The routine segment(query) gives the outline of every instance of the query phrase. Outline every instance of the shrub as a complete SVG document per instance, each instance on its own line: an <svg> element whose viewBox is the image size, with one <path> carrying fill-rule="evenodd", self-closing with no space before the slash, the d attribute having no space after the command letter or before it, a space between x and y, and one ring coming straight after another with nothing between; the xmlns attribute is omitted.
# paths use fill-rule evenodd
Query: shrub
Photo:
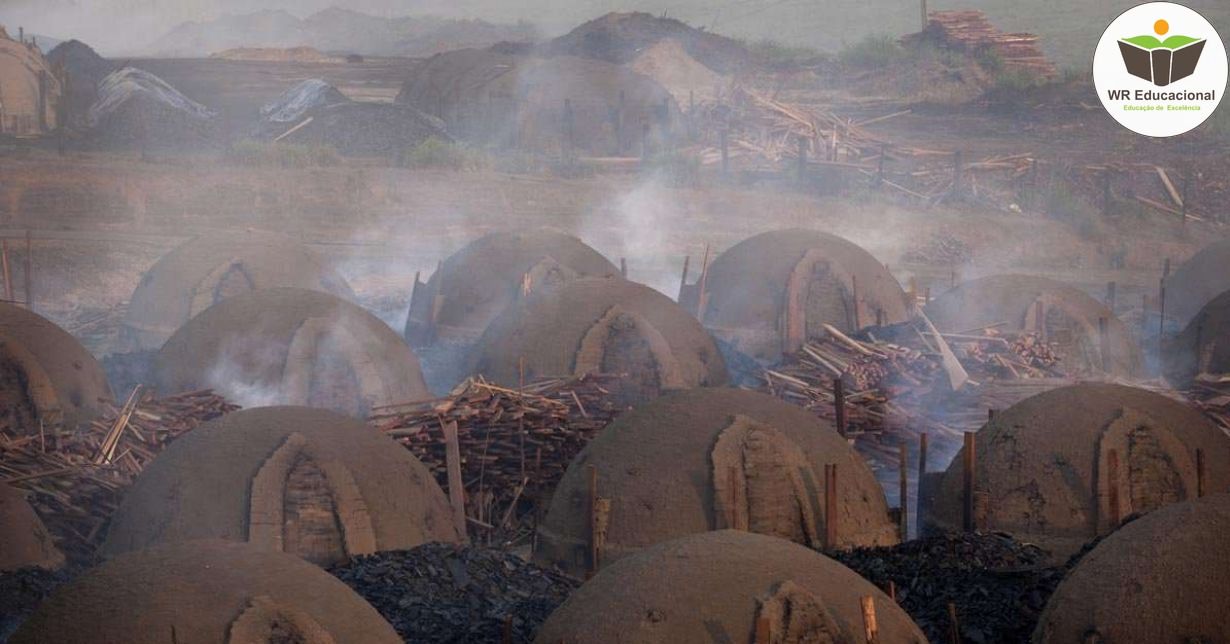
<svg viewBox="0 0 1230 644"><path fill-rule="evenodd" d="M246 140L233 145L226 156L233 162L241 165L262 166L276 166L292 168L334 166L342 163L341 155L333 147L322 145L305 145L265 142Z"/></svg>
<svg viewBox="0 0 1230 644"><path fill-rule="evenodd" d="M838 62L846 67L854 69L880 69L902 61L907 58L907 53L895 37L885 35L872 35L844 48L837 56Z"/></svg>
<svg viewBox="0 0 1230 644"><path fill-rule="evenodd" d="M409 150L404 156L402 166L416 168L437 168L457 170L471 170L480 168L484 165L483 158L476 153L451 142L433 136L428 138Z"/></svg>

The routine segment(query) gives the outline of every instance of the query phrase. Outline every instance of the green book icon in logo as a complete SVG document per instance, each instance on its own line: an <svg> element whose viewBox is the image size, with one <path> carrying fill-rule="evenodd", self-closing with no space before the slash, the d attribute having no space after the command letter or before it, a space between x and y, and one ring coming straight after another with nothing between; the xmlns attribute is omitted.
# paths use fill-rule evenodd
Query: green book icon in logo
<svg viewBox="0 0 1230 644"><path fill-rule="evenodd" d="M1151 35L1143 35L1117 41L1128 72L1159 87L1163 87L1188 77L1194 73L1207 40L1178 35L1171 36L1163 40Z"/></svg>

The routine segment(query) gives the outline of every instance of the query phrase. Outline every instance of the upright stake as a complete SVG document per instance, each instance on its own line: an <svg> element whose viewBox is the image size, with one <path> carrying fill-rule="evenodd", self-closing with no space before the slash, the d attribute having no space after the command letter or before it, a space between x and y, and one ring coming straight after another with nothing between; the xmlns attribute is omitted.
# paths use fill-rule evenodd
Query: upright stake
<svg viewBox="0 0 1230 644"><path fill-rule="evenodd" d="M1117 450L1110 449L1107 455L1107 475L1109 516L1110 526L1112 530L1119 526L1121 517L1120 510L1119 487L1119 462Z"/></svg>
<svg viewBox="0 0 1230 644"><path fill-rule="evenodd" d="M600 556L597 507L598 503L598 477L596 467L592 464L587 466L588 478L589 545L590 575L596 573L600 565Z"/></svg>
<svg viewBox="0 0 1230 644"><path fill-rule="evenodd" d="M1101 368L1104 373L1109 373L1110 367L1108 329L1108 320L1104 317L1100 317L1098 322L1099 330L1099 349L1101 356Z"/></svg>
<svg viewBox="0 0 1230 644"><path fill-rule="evenodd" d="M772 640L771 633L771 622L768 616L757 616L755 627L755 644L771 644Z"/></svg>
<svg viewBox="0 0 1230 644"><path fill-rule="evenodd" d="M1107 285L1106 305L1110 309L1112 313L1115 311L1117 303L1117 283L1114 281L1110 281Z"/></svg>
<svg viewBox="0 0 1230 644"><path fill-rule="evenodd" d="M838 433L843 437L847 436L844 383L840 376L833 379L833 385L834 399L835 419Z"/></svg>
<svg viewBox="0 0 1230 644"><path fill-rule="evenodd" d="M5 299L10 302L14 301L14 296L10 270L8 250L8 244L6 239L0 239L0 263L2 265Z"/></svg>
<svg viewBox="0 0 1230 644"><path fill-rule="evenodd" d="M626 258L622 257L620 259L620 266L621 276L626 279L628 275L628 269L627 265Z"/></svg>
<svg viewBox="0 0 1230 644"><path fill-rule="evenodd" d="M906 445L903 442L899 447L899 489L900 501L899 528L900 538L903 542L908 540L908 454Z"/></svg>
<svg viewBox="0 0 1230 644"><path fill-rule="evenodd" d="M947 605L947 611L949 619L949 644L961 644L960 630L956 607L955 603L949 602Z"/></svg>
<svg viewBox="0 0 1230 644"><path fill-rule="evenodd" d="M1166 294L1165 277L1159 283L1159 295L1158 302L1159 322L1158 345L1158 356L1161 357L1162 353L1162 345L1165 327ZM1169 264L1169 260L1167 260L1167 269Z"/></svg>
<svg viewBox="0 0 1230 644"><path fill-rule="evenodd" d="M853 314L854 330L856 331L862 329L860 310L860 300L857 276L853 275L851 277L852 285L853 307Z"/></svg>
<svg viewBox="0 0 1230 644"><path fill-rule="evenodd" d="M963 529L968 532L976 529L974 518L974 498L976 455L976 433L967 431L964 435L963 468Z"/></svg>
<svg viewBox="0 0 1230 644"><path fill-rule="evenodd" d="M860 598L864 628L865 640L867 644L878 644L878 628L874 600L873 596L864 596Z"/></svg>
<svg viewBox="0 0 1230 644"><path fill-rule="evenodd" d="M830 550L835 550L837 546L838 533L837 528L837 483L838 477L837 464L825 464L825 545Z"/></svg>
<svg viewBox="0 0 1230 644"><path fill-rule="evenodd" d="M1188 209L1189 193L1191 175L1190 170L1184 173L1180 208L1181 220L1181 225L1185 227L1186 223Z"/></svg>
<svg viewBox="0 0 1230 644"><path fill-rule="evenodd" d="M32 283L32 246L31 231L27 229L25 235L24 281L25 289L25 297L26 307L30 310L34 310L34 303Z"/></svg>
<svg viewBox="0 0 1230 644"><path fill-rule="evenodd" d="M920 483L927 470L928 433L920 433L919 454L919 477Z"/></svg>
<svg viewBox="0 0 1230 644"><path fill-rule="evenodd" d="M1203 449L1197 447L1196 452L1197 497L1202 498L1207 494L1206 473L1206 467L1204 453Z"/></svg>
<svg viewBox="0 0 1230 644"><path fill-rule="evenodd" d="M454 523L460 535L465 538L467 534L464 493L458 439L458 427L455 421L443 422L442 427L446 444L446 458L449 500L452 506Z"/></svg>
<svg viewBox="0 0 1230 644"><path fill-rule="evenodd" d="M921 0L921 30L926 30L928 23L928 15L927 0Z"/></svg>

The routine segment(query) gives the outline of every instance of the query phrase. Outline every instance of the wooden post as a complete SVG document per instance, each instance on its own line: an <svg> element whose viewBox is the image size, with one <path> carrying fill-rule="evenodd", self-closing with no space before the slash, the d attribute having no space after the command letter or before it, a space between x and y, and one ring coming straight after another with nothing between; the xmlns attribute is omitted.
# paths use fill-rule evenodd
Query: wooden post
<svg viewBox="0 0 1230 644"><path fill-rule="evenodd" d="M622 257L620 259L620 268L621 276L626 279L628 275L628 270L627 265L626 258Z"/></svg>
<svg viewBox="0 0 1230 644"><path fill-rule="evenodd" d="M1101 360L1101 368L1104 373L1109 373L1110 369L1109 343L1108 334L1108 320L1104 317L1100 317L1098 321L1099 337L1099 348Z"/></svg>
<svg viewBox="0 0 1230 644"><path fill-rule="evenodd" d="M682 271L679 294L679 300L682 301L685 290L687 286L688 272L689 272L690 256L685 256Z"/></svg>
<svg viewBox="0 0 1230 644"><path fill-rule="evenodd" d="M1114 281L1110 281L1107 285L1106 304L1113 314L1115 310L1117 302L1117 283Z"/></svg>
<svg viewBox="0 0 1230 644"><path fill-rule="evenodd" d="M462 538L466 538L467 531L464 493L458 437L458 427L455 421L441 423L446 445L446 460L449 497L453 512L453 519L456 527Z"/></svg>
<svg viewBox="0 0 1230 644"><path fill-rule="evenodd" d="M11 302L15 300L14 296L10 268L7 239L0 239L0 269L2 271L5 300Z"/></svg>
<svg viewBox="0 0 1230 644"><path fill-rule="evenodd" d="M1164 276L1159 282L1159 294L1158 303L1159 323L1158 346L1158 356L1161 357L1163 339L1165 331L1166 290ZM1167 260L1167 270L1169 267L1169 260Z"/></svg>
<svg viewBox="0 0 1230 644"><path fill-rule="evenodd" d="M838 533L837 528L837 483L838 479L837 464L825 464L825 518L825 545L830 550L835 550L837 546Z"/></svg>
<svg viewBox="0 0 1230 644"><path fill-rule="evenodd" d="M853 327L856 332L862 328L860 310L860 301L857 275L851 275L852 286L853 308Z"/></svg>
<svg viewBox="0 0 1230 644"><path fill-rule="evenodd" d="M724 125L720 131L721 168L723 177L729 175L729 161L728 138L728 130Z"/></svg>
<svg viewBox="0 0 1230 644"><path fill-rule="evenodd" d="M843 438L847 436L845 405L844 383L840 376L833 379L833 384L835 419L838 432Z"/></svg>
<svg viewBox="0 0 1230 644"><path fill-rule="evenodd" d="M949 619L949 644L961 644L960 630L957 612L955 603L949 602L947 605L947 611Z"/></svg>
<svg viewBox="0 0 1230 644"><path fill-rule="evenodd" d="M1206 471L1206 466L1204 452L1202 448L1196 448L1196 470L1197 486L1196 494L1197 498L1202 498L1207 494Z"/></svg>
<svg viewBox="0 0 1230 644"><path fill-rule="evenodd" d="M806 178L807 158L806 139L800 135L797 140L798 154L797 175L797 179L800 184L804 182Z"/></svg>
<svg viewBox="0 0 1230 644"><path fill-rule="evenodd" d="M598 477L596 467L592 464L587 466L588 480L588 500L589 528L588 532L589 542L589 575L596 573L600 566L600 556L597 507L598 503Z"/></svg>
<svg viewBox="0 0 1230 644"><path fill-rule="evenodd" d="M926 30L928 23L928 13L927 0L921 0L921 30Z"/></svg>
<svg viewBox="0 0 1230 644"><path fill-rule="evenodd" d="M1121 518L1120 510L1119 487L1119 462L1117 450L1112 449L1107 452L1107 486L1110 526L1112 530L1119 526Z"/></svg>
<svg viewBox="0 0 1230 644"><path fill-rule="evenodd" d="M968 532L976 529L974 518L974 499L976 456L976 433L967 431L964 435L963 468L963 529Z"/></svg>
<svg viewBox="0 0 1230 644"><path fill-rule="evenodd" d="M997 411L993 408L988 408L987 412L988 422L994 422Z"/></svg>
<svg viewBox="0 0 1230 644"><path fill-rule="evenodd" d="M502 623L501 644L513 644L513 619L512 615L506 615Z"/></svg>
<svg viewBox="0 0 1230 644"><path fill-rule="evenodd" d="M899 530L900 538L903 542L908 540L908 465L908 453L906 445L903 442L899 447L899 452L898 457L900 506L899 521Z"/></svg>
<svg viewBox="0 0 1230 644"><path fill-rule="evenodd" d="M891 600L896 601L897 599L896 586L894 580L889 580L887 592Z"/></svg>
<svg viewBox="0 0 1230 644"><path fill-rule="evenodd" d="M924 432L920 434L919 451L919 477L920 483L927 470L928 435L928 434Z"/></svg>
<svg viewBox="0 0 1230 644"><path fill-rule="evenodd" d="M878 644L878 628L874 600L873 596L863 596L860 599L864 629L865 641L868 644Z"/></svg>
<svg viewBox="0 0 1230 644"><path fill-rule="evenodd" d="M1189 170L1184 173L1182 187L1182 191L1180 209L1181 221L1181 225L1185 227L1187 218L1189 195L1189 193L1191 174Z"/></svg>
<svg viewBox="0 0 1230 644"><path fill-rule="evenodd" d="M32 244L31 231L27 229L25 235L24 279L25 295L25 300L27 309L34 311L34 303L32 281Z"/></svg>

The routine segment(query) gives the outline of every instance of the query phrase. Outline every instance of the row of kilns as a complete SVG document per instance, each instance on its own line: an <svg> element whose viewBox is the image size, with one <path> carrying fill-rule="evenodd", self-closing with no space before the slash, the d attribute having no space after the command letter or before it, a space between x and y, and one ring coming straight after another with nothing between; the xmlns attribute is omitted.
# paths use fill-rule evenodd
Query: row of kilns
<svg viewBox="0 0 1230 644"><path fill-rule="evenodd" d="M715 343L684 307L612 273L587 275L532 250L523 263L487 269L500 288L473 301L508 298L501 311L482 311L485 321L466 321L465 292L450 291L445 270L417 290L410 318L439 342L453 328L477 329L473 362L503 383L563 372L626 371L633 376L618 395L635 406L593 440L565 473L541 527L536 559L581 574L597 573L542 629L541 642L657 642L846 640L863 638L870 607L882 641L921 641L923 636L892 601L818 550L892 544L899 538L882 491L864 462L826 421L763 394L717 387L727 378ZM363 553L462 539L443 492L419 462L385 436L342 415L299 407L272 407L231 413L174 442L141 474L113 519L103 551L112 559L56 593L18 633L15 642L265 641L288 634L299 641L386 641L392 633L371 609L326 575L289 555L326 565ZM947 473L923 479L924 525L1005 530L1041 542L1058 554L1113 530L1132 516L1171 505L1128 524L1103 541L1061 587L1035 635L1038 641L1075 641L1064 633L1151 633L1150 641L1224 634L1230 617L1199 602L1220 598L1230 552L1217 536L1230 525L1230 442L1207 419L1164 397L1116 385L1085 385L1049 392L1000 413L975 437L976 458L959 454ZM236 244L187 285L186 322L162 345L157 369L166 392L212 383L191 378L225 361L223 384L268 389L268 404L336 405L355 415L382 403L427 396L412 350L379 321L336 296L264 282ZM759 277L761 317L731 322L729 311L721 257L703 272L691 308L742 352L777 342L781 351L822 322L850 331L909 312L897 283L839 267L808 249L784 271ZM68 335L26 310L3 304L0 319L7 395L15 399L7 433L39 432L34 422L80 423L109 392L97 363ZM55 565L58 559L35 515L10 493L5 501L4 553L22 552L26 564ZM1075 337L1109 327L1067 322L1087 315L1060 286L1012 279L1035 297L996 299L998 323L1018 310L1023 329L1045 293ZM1095 353L1115 344L1099 337L1074 343L1091 365L1133 363L1131 342L1111 360ZM949 306L962 326L960 289L931 303L937 320ZM822 248L850 246L837 238L793 230ZM431 290L426 318L418 297ZM457 319L442 317L456 297Z"/></svg>

